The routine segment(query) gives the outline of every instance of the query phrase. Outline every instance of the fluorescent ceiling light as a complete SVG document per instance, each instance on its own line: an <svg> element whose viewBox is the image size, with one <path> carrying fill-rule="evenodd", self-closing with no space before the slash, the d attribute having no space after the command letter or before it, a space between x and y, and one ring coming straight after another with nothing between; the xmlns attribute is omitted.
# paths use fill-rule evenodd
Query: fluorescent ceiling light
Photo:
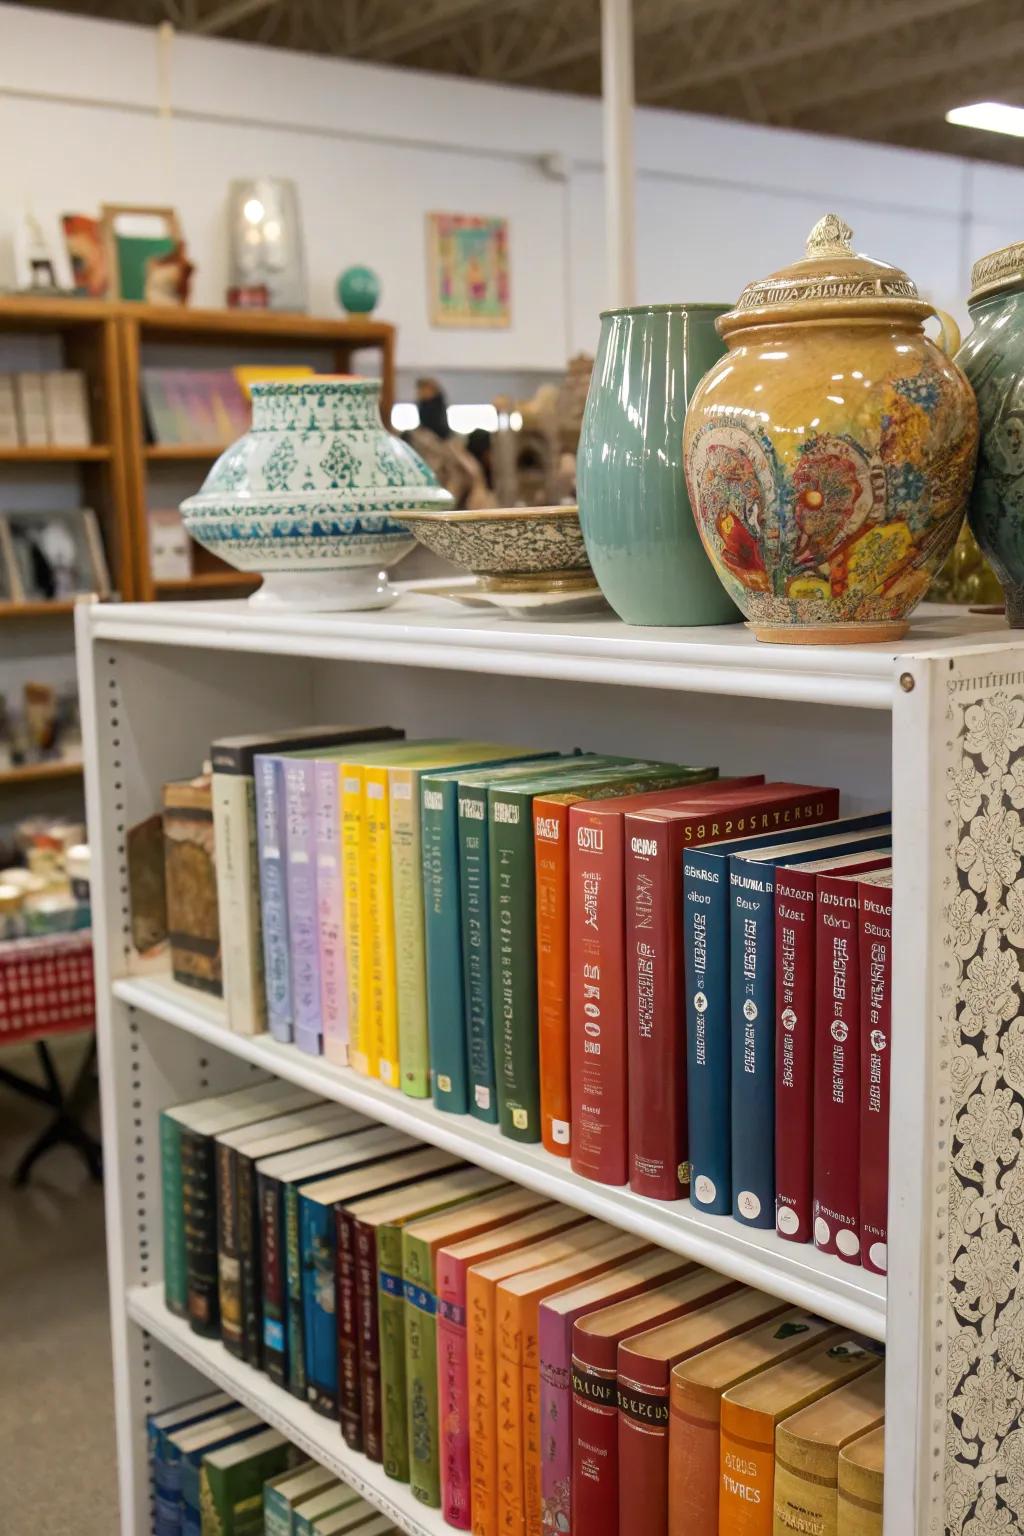
<svg viewBox="0 0 1024 1536"><path fill-rule="evenodd" d="M981 102L952 109L946 113L946 121L952 124L1020 137L1024 137L1024 107L995 102Z"/></svg>

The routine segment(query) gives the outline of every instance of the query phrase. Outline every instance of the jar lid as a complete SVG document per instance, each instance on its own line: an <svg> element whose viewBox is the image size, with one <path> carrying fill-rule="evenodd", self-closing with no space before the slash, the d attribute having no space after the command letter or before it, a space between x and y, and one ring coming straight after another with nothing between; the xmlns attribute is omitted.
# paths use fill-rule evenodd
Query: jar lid
<svg viewBox="0 0 1024 1536"><path fill-rule="evenodd" d="M1001 248L984 256L974 263L971 273L971 290L968 302L973 302L997 291L1024 283L1024 240Z"/></svg>
<svg viewBox="0 0 1024 1536"><path fill-rule="evenodd" d="M812 319L846 315L857 316L875 313L898 314L921 320L933 313L930 304L921 299L915 284L903 270L852 250L853 230L837 214L831 213L819 220L808 236L805 256L767 277L747 284L734 308L716 323L722 336L743 327L776 319Z"/></svg>

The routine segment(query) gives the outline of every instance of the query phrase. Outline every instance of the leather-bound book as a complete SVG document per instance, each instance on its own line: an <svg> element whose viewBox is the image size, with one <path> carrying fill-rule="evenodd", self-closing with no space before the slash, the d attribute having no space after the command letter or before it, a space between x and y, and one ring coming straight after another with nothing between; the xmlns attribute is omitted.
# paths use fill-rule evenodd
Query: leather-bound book
<svg viewBox="0 0 1024 1536"><path fill-rule="evenodd" d="M837 1536L883 1536L884 1474L884 1424L844 1446L839 1455Z"/></svg>
<svg viewBox="0 0 1024 1536"><path fill-rule="evenodd" d="M882 1364L859 1379L823 1397L777 1425L775 1450L776 1468L774 1492L774 1536L812 1531L823 1536L837 1536L839 1456L844 1446L885 1422L885 1372Z"/></svg>

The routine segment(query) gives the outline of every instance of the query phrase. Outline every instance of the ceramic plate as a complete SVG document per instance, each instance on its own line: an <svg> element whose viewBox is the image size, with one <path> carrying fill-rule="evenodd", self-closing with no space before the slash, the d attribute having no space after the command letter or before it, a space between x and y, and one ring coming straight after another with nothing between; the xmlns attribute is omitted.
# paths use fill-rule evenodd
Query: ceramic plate
<svg viewBox="0 0 1024 1536"><path fill-rule="evenodd" d="M407 587L406 591L447 599L473 609L497 609L516 617L547 617L556 618L584 613L608 611L608 604L597 585L574 591L490 591L469 583L445 585L415 585Z"/></svg>

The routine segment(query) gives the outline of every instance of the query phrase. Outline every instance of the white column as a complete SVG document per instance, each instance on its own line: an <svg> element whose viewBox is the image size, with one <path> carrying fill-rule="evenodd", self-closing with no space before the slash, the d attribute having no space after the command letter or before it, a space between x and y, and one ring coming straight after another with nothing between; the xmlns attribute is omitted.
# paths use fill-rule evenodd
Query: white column
<svg viewBox="0 0 1024 1536"><path fill-rule="evenodd" d="M635 262L635 167L633 133L634 79L632 0L602 0L602 65L607 264L606 293L610 307L628 306L635 302L636 283Z"/></svg>

